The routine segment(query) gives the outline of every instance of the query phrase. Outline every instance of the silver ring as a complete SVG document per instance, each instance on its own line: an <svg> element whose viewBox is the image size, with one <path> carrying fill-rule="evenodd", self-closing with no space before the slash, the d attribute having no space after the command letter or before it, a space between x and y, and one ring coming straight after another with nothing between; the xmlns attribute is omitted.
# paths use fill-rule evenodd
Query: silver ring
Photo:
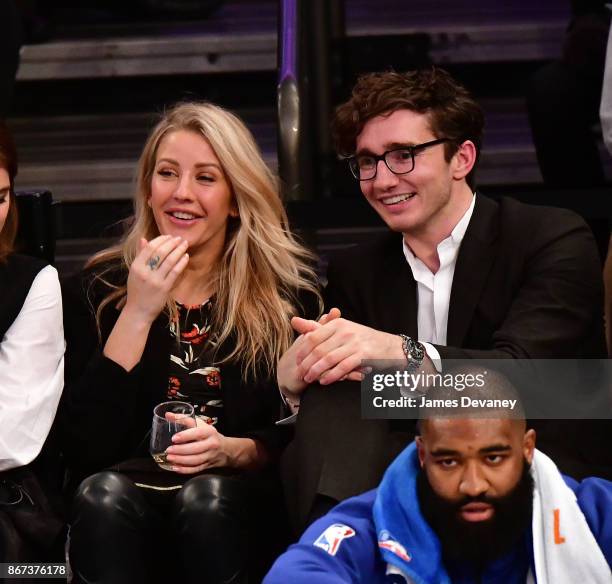
<svg viewBox="0 0 612 584"><path fill-rule="evenodd" d="M155 271L157 269L160 262L160 256L156 255L150 258L147 262L147 264L151 271Z"/></svg>

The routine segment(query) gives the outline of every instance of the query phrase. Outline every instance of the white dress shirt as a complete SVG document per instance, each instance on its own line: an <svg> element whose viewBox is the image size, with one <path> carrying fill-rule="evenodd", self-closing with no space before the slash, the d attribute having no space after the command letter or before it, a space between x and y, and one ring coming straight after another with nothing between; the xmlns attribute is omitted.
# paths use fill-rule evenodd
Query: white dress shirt
<svg viewBox="0 0 612 584"><path fill-rule="evenodd" d="M36 276L19 314L0 342L0 471L22 466L31 462L39 453L49 432L56 413L64 382L64 355L65 345L63 329L61 294L57 271L52 266L46 266Z"/></svg>
<svg viewBox="0 0 612 584"><path fill-rule="evenodd" d="M456 262L460 246L472 216L475 204L475 195L470 206L448 237L438 244L437 249L440 261L440 267L435 274L415 255L403 239L403 251L417 285L417 314L418 340L423 343L430 358L439 370L440 356L433 344L446 345L449 307L451 291Z"/></svg>

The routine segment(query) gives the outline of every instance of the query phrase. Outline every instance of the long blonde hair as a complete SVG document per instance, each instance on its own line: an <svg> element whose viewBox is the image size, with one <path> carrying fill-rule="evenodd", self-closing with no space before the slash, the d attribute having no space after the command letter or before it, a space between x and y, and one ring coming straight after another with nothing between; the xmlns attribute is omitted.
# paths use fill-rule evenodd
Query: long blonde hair
<svg viewBox="0 0 612 584"><path fill-rule="evenodd" d="M189 130L202 135L209 143L220 162L233 194L239 217L229 220L224 251L215 269L215 302L213 326L218 336L218 346L235 334L235 347L222 361L237 360L243 364L243 377L250 373L256 376L262 365L269 372L274 371L279 358L290 345L293 338L289 317L300 312L297 290L311 291L317 299L320 311L322 303L315 283L316 277L311 267L312 255L296 241L289 229L287 216L278 192L278 182L265 163L252 135L241 120L227 110L209 103L188 102L177 105L167 112L152 131L145 145L139 161L132 223L120 243L96 254L86 263L88 268L109 264L97 277L112 289L97 307L96 317L99 329L102 310L110 303L123 303L127 295L127 282L113 286L103 275L120 264L128 271L138 252L140 238L152 239L160 234L151 210L147 203L151 193L151 183L159 144L166 135L177 130ZM176 315L175 303L168 298L167 311L171 317Z"/></svg>

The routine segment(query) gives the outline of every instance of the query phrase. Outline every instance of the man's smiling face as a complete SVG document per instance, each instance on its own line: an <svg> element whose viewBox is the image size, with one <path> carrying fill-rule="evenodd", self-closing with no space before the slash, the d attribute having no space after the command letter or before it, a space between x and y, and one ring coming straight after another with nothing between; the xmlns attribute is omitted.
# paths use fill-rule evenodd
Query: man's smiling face
<svg viewBox="0 0 612 584"><path fill-rule="evenodd" d="M449 214L452 203L451 195L454 178L454 157L449 161L445 161L444 145L440 144L415 153L415 168L409 173L400 175L392 173L382 161L378 163L376 177L360 182L361 190L368 201L392 230L417 235L433 228ZM437 139L430 127L429 116L405 109L401 109L387 115L378 116L368 121L364 126L356 141L356 155L370 154L378 155L397 147L418 145Z"/></svg>

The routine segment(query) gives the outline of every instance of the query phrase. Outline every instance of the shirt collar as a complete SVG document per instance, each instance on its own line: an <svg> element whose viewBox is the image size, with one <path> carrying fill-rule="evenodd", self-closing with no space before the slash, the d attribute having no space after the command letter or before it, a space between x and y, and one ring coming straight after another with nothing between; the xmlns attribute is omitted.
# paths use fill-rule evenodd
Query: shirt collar
<svg viewBox="0 0 612 584"><path fill-rule="evenodd" d="M450 236L455 244L460 244L466 232L475 207L475 202L476 198L474 194L470 205L468 209L452 231Z"/></svg>
<svg viewBox="0 0 612 584"><path fill-rule="evenodd" d="M464 237L473 213L475 206L476 197L474 192L472 199L471 204L462 217L455 226L448 237L438 244L437 249L439 250L442 245L449 241L454 247L458 248ZM413 262L418 259L414 254L402 236L403 252L409 264L413 267Z"/></svg>

